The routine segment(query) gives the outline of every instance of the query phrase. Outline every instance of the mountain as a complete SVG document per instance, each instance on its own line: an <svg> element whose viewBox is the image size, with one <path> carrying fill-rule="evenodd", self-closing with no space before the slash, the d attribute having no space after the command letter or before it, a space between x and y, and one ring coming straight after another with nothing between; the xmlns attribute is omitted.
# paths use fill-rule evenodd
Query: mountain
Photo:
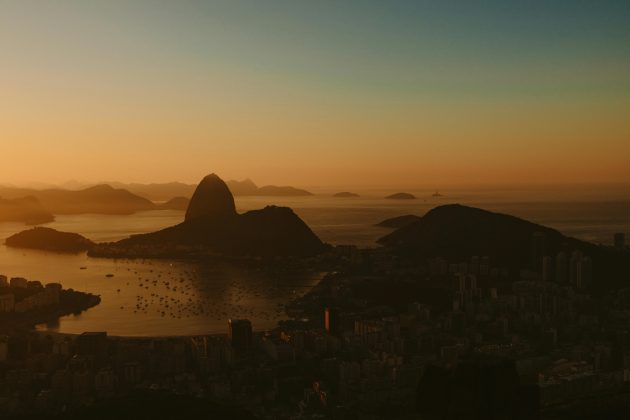
<svg viewBox="0 0 630 420"><path fill-rule="evenodd" d="M162 204L158 205L159 209L170 210L181 210L185 211L188 207L191 199L184 197L175 197Z"/></svg>
<svg viewBox="0 0 630 420"><path fill-rule="evenodd" d="M247 196L248 195L257 195L258 190L258 186L250 179L246 179L242 181L232 180L227 181L227 184L231 192L236 196L243 195Z"/></svg>
<svg viewBox="0 0 630 420"><path fill-rule="evenodd" d="M6 188L0 189L0 196L11 198L34 196L46 209L54 214L82 214L86 213L105 214L131 214L139 211L155 209L155 204L124 189L116 189L108 185L103 184L76 191L58 189L36 190L16 188Z"/></svg>
<svg viewBox="0 0 630 420"><path fill-rule="evenodd" d="M169 200L174 197L191 197L194 192L196 185L182 183L180 182L158 183L145 184L135 183L130 183L128 184L116 182L108 182L107 184L111 185L116 188L125 189L132 193L150 200L156 202Z"/></svg>
<svg viewBox="0 0 630 420"><path fill-rule="evenodd" d="M100 256L108 256L130 254L152 256L158 249L161 254L175 251L184 247L202 248L221 254L235 256L300 256L313 255L322 251L326 247L304 222L289 208L269 206L262 209L239 214L235 211L234 198L226 183L214 173L204 178L197 187L186 213L185 222L157 232L134 236L116 243L102 244L94 248L89 255Z"/></svg>
<svg viewBox="0 0 630 420"><path fill-rule="evenodd" d="M412 215L404 215L384 220L374 226L390 228L399 228L404 227L416 222L422 218L420 216Z"/></svg>
<svg viewBox="0 0 630 420"><path fill-rule="evenodd" d="M593 286L602 288L627 284L630 273L630 260L628 253L616 252L609 248L596 245L565 236L556 230L512 216L460 205L455 204L435 207L414 223L405 226L379 239L379 243L400 254L422 257L443 257L453 261L461 260L473 256L488 256L499 264L516 269L531 267L534 234L544 237L545 254L554 257L562 251L570 256L573 251L579 251L592 258L595 276L597 283Z"/></svg>
<svg viewBox="0 0 630 420"><path fill-rule="evenodd" d="M200 183L194 193L186 212L185 221L190 222L199 219L207 219L213 221L221 221L225 219L231 219L237 215L233 196L230 191L226 183L221 180L216 174L212 174L205 177Z"/></svg>
<svg viewBox="0 0 630 420"><path fill-rule="evenodd" d="M174 197L191 197L196 189L196 185L175 182L159 184L144 184L132 183L128 184L116 182L108 182L107 184L121 189L125 189L137 195L153 201L167 201ZM282 187L270 185L264 186L259 188L251 179L246 179L242 181L232 180L227 181L227 185L234 196L304 196L313 195L310 192L292 187Z"/></svg>
<svg viewBox="0 0 630 420"><path fill-rule="evenodd" d="M340 198L353 198L360 197L359 194L354 193L350 192L340 192L335 194L334 193L333 197Z"/></svg>
<svg viewBox="0 0 630 420"><path fill-rule="evenodd" d="M62 232L49 228L37 227L13 235L6 239L5 244L10 247L36 249L58 252L68 252L75 253L87 250L94 246L93 242L79 234Z"/></svg>
<svg viewBox="0 0 630 420"><path fill-rule="evenodd" d="M54 221L54 215L44 208L41 204L35 197L29 196L30 197L18 198L10 200L0 198L0 222L20 222L31 225L46 223Z"/></svg>
<svg viewBox="0 0 630 420"><path fill-rule="evenodd" d="M552 256L567 247L574 249L582 249L590 254L597 246L566 237L556 230L505 214L496 213L476 208L454 204L435 207L420 219L389 234L378 240L381 244L401 250L412 251L425 255L458 258L476 255L489 256L519 267L529 266L533 234L540 232L545 234L547 248Z"/></svg>
<svg viewBox="0 0 630 420"><path fill-rule="evenodd" d="M386 199L401 200L405 200L416 199L416 197L409 193L400 192L402 193L396 193L385 197Z"/></svg>

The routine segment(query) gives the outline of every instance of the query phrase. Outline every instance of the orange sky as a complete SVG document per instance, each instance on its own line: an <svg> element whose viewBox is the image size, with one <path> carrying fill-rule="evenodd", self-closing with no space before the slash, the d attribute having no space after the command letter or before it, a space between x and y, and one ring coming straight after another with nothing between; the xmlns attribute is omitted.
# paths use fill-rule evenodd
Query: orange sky
<svg viewBox="0 0 630 420"><path fill-rule="evenodd" d="M206 173L215 172L226 178L251 178L260 183L336 186L431 185L489 183L630 182L630 66L627 53L629 35L624 20L605 8L601 16L583 9L564 24L560 14L548 24L516 10L510 19L522 19L519 26L503 25L499 8L474 18L448 10L433 11L443 24L432 28L430 16L404 1L384 14L376 6L344 10L281 9L252 13L227 3L206 12L183 7L178 13L161 13L138 6L68 3L37 8L17 2L0 5L0 50L3 54L0 70L0 144L2 152L0 184L34 182L59 183L72 179L81 181L196 182ZM580 29L582 20L595 26L592 32Z"/></svg>

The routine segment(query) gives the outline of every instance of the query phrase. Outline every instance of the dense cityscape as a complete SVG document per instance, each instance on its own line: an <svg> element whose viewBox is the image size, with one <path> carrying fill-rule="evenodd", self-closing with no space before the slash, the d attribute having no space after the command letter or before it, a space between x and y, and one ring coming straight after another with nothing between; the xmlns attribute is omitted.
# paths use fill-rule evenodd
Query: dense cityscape
<svg viewBox="0 0 630 420"><path fill-rule="evenodd" d="M546 255L544 234L535 233L531 242L531 266L514 272L485 256L458 261L434 257L420 264L398 257L387 249L365 250L339 245L324 258L335 261L340 270L328 274L313 291L285 307L290 318L271 331L258 332L248 319L231 319L226 324L226 335L155 338L109 337L106 332L87 332L77 336L14 330L0 338L0 410L10 416L71 413L140 393L193 397L226 410L243 410L254 418L336 418L549 418L578 410L583 414L625 403L630 399L630 288L594 297L588 290L595 280L591 258L578 252ZM56 311L61 286L1 276L0 310L3 316L46 310ZM629 253L623 234L616 234L614 252ZM413 301L414 293L403 294L405 290L424 290L431 300Z"/></svg>

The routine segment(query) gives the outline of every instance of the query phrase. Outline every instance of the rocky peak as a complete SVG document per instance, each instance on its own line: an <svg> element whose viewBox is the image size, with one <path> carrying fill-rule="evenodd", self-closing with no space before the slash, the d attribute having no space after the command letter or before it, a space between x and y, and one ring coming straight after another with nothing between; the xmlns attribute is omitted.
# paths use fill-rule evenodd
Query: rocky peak
<svg viewBox="0 0 630 420"><path fill-rule="evenodd" d="M216 174L212 174L205 177L196 188L187 210L185 220L188 221L202 217L221 218L235 216L236 212L234 200L233 196L225 182L219 178Z"/></svg>

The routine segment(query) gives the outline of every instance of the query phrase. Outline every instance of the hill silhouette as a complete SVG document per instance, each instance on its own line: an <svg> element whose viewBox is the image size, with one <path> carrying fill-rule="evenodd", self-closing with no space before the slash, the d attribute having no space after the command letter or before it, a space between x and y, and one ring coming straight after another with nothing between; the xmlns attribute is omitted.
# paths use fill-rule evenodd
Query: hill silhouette
<svg viewBox="0 0 630 420"><path fill-rule="evenodd" d="M290 208L271 206L241 214L236 213L233 197L226 183L214 173L204 178L198 186L191 200L183 223L157 232L134 236L112 244L102 244L93 249L91 255L99 256L119 255L127 250L150 249L175 249L182 246L203 247L220 254L240 256L266 256L313 255L323 250L325 246L311 230Z"/></svg>
<svg viewBox="0 0 630 420"><path fill-rule="evenodd" d="M453 260L466 258L472 256L488 256L506 267L519 268L529 268L531 264L532 239L535 234L544 234L545 240L546 255L555 256L562 251L566 252L579 251L593 258L594 271L597 275L595 288L604 288L620 286L628 282L627 277L630 272L630 260L627 253L616 252L609 248L596 245L566 236L556 230L512 216L460 205L455 204L436 207L414 223L400 228L378 240L380 244L390 248L397 253L425 257L443 257Z"/></svg>
<svg viewBox="0 0 630 420"><path fill-rule="evenodd" d="M102 184L76 191L71 190L55 189L37 190L17 188L0 188L0 196L11 198L30 196L35 197L42 205L46 209L54 214L83 214L87 213L102 214L131 214L139 211L156 209L156 205L149 200L122 189L116 189L106 184Z"/></svg>
<svg viewBox="0 0 630 420"><path fill-rule="evenodd" d="M231 218L237 215L235 206L234 199L227 185L216 174L212 174L205 177L200 183L194 193L186 212L185 220L189 222L201 218L208 220L221 220Z"/></svg>
<svg viewBox="0 0 630 420"><path fill-rule="evenodd" d="M0 198L0 222L20 222L31 225L41 224L54 221L54 215L44 208L41 204L35 197L30 196L28 197L12 199L12 200Z"/></svg>
<svg viewBox="0 0 630 420"><path fill-rule="evenodd" d="M20 232L7 238L5 242L8 247L47 250L57 252L69 252L74 253L84 251L90 249L94 244L92 241L78 234L74 233L60 232L51 228L37 227L32 229Z"/></svg>

